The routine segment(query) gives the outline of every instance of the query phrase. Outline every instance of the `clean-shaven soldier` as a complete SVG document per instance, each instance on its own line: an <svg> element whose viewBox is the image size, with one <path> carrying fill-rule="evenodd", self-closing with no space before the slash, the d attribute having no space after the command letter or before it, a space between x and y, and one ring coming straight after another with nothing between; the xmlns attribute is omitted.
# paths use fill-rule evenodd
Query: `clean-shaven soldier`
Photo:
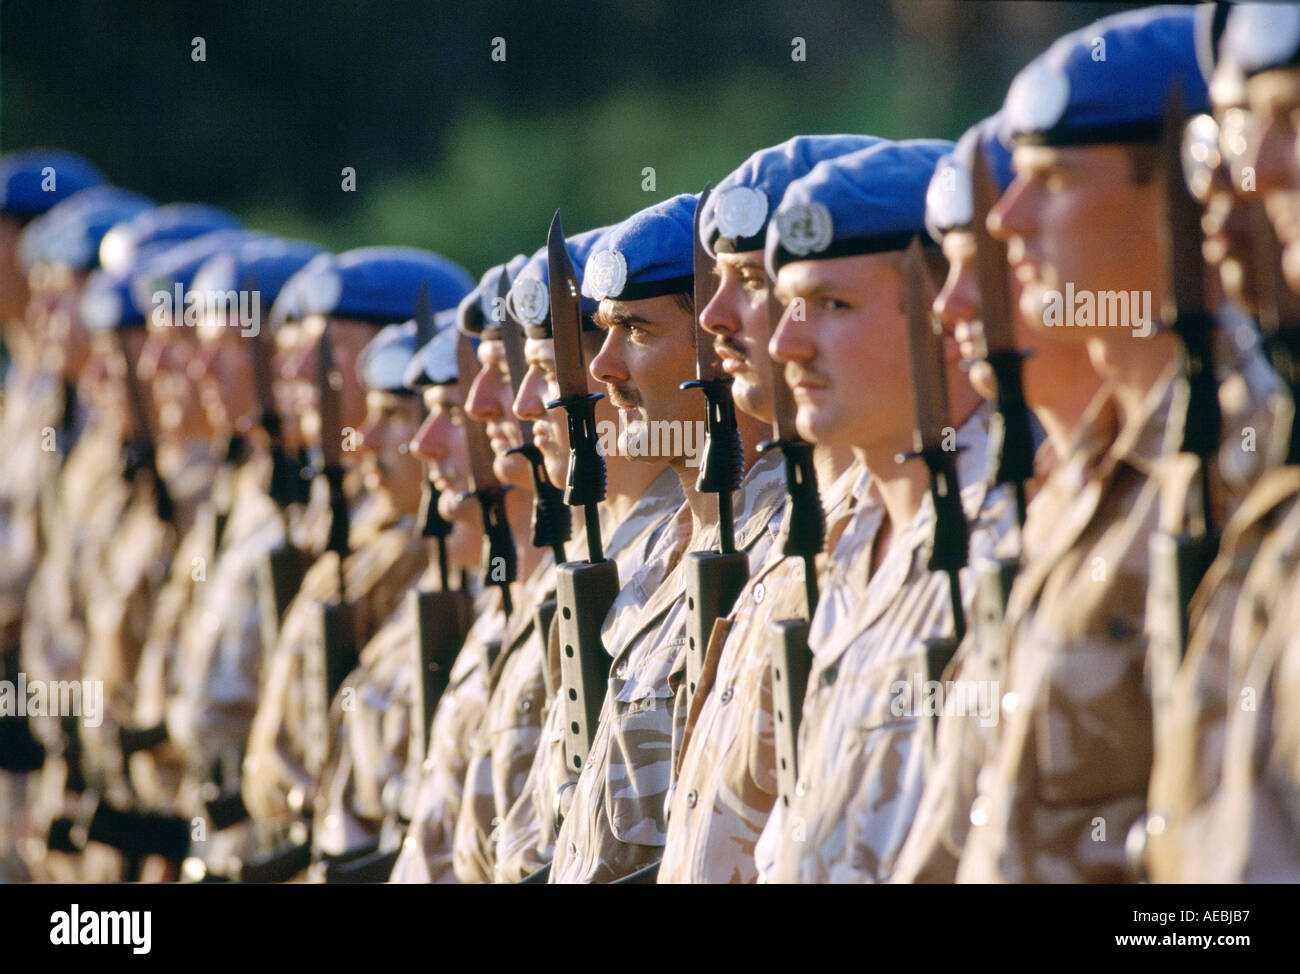
<svg viewBox="0 0 1300 974"><path fill-rule="evenodd" d="M1300 646L1295 638L1297 581L1300 576L1300 485L1294 448L1285 463L1262 477L1226 530L1220 563L1227 558L1234 535L1259 546L1245 576L1234 615L1226 672L1219 685L1225 711L1221 787L1186 824L1175 818L1173 841L1166 846L1149 835L1148 852L1153 877L1168 876L1168 865L1182 866L1178 878L1217 882L1295 882L1300 876L1300 843L1296 839L1300 812L1296 708L1300 693ZM1293 347L1294 298L1300 291L1300 223L1300 140L1291 121L1300 105L1300 9L1293 6L1243 5L1232 10L1223 40L1223 54L1211 91L1217 106L1239 100L1245 116L1224 117L1225 136L1235 124L1245 146L1238 159L1225 158L1234 176L1252 171L1256 188L1283 249L1283 272L1291 294L1259 295L1264 302L1276 301L1282 314L1281 347ZM1219 581L1216 562L1199 597Z"/></svg>
<svg viewBox="0 0 1300 974"><path fill-rule="evenodd" d="M715 650L706 658L690 716L670 809L664 855L658 882L753 882L756 878L752 849L771 811L777 790L768 623L773 620L807 616L804 558L786 556L778 543L740 593L728 618L715 624ZM801 136L756 153L719 183L709 200L701 229L701 242L714 257L719 288L699 318L711 335L724 370L733 378L732 395L738 409L765 423L772 423L774 378L767 346L770 337L767 280L763 257L767 226L788 185L824 159L863 149L879 141L869 136ZM832 546L864 483L865 472L846 443L816 447L813 456L828 535Z"/></svg>
<svg viewBox="0 0 1300 974"><path fill-rule="evenodd" d="M542 671L520 670L511 695L524 699L542 680L544 709L532 760L523 769L527 776L496 830L494 880L500 883L518 882L551 862L558 827L578 774L566 764L563 696L556 691L560 684L559 640L547 638ZM509 297L512 312L525 328L524 356L528 368L513 407L518 418L532 422L533 443L541 454L552 484L566 483L569 454L568 425L562 408L548 410L546 405L560 398L549 303L547 249L540 250L514 280ZM682 505L681 482L667 463L632 459L615 451L606 455L606 498L600 509L604 555L617 564L620 578L630 578L645 564L670 518ZM590 361L599 353L603 336L593 317L599 303L584 295L581 305L584 360ZM580 282L588 252L605 228L568 237L566 245ZM523 749L493 747L494 780L510 783ZM616 430L618 415L606 397L595 406L597 430ZM577 523L570 549L584 551L584 526ZM605 386L588 374L590 391L598 394ZM510 704L503 702L501 711L511 713Z"/></svg>
<svg viewBox="0 0 1300 974"><path fill-rule="evenodd" d="M582 292L601 302L596 321L606 332L604 344L589 366L592 375L606 384L611 403L621 412L618 449L632 458L666 459L680 478L686 499L640 573L625 582L606 619L601 638L613 661L600 722L557 839L550 882L605 882L625 877L659 860L665 836L666 800L685 725L686 624L684 551L711 549L717 542L717 503L694 489L702 412L699 394L679 388L694 375L693 240L694 196L680 195L636 214L602 235L587 260ZM750 465L734 498L737 550L748 552L752 568L763 561L778 529L785 491L778 458L767 456ZM738 416L741 439L750 452L761 435L757 423ZM696 451L685 449L690 435Z"/></svg>
<svg viewBox="0 0 1300 974"><path fill-rule="evenodd" d="M980 775L967 844L957 871L959 881L1121 881L1126 878L1125 835L1144 808L1152 755L1152 711L1144 676L1149 641L1145 629L1150 534L1158 527L1163 449L1175 385L1177 338L1150 320L1168 282L1161 258L1163 199L1157 147L1169 90L1180 77L1186 105L1197 111L1206 98L1194 51L1192 11L1163 8L1119 14L1064 37L1016 76L1002 110L1005 132L1013 138L1015 179L988 217L989 229L1008 244L1009 259L1022 286L1020 314L1049 340L1071 343L1106 383L1084 416L1075 450L1054 469L1034 502L1053 529L1042 548L1031 552L1012 590L1007 610L1008 685L1002 699L998 749ZM1125 292L1130 302L1107 299Z"/></svg>
<svg viewBox="0 0 1300 974"><path fill-rule="evenodd" d="M498 585L492 585L482 553L484 534L483 512L469 490L472 472L465 425L472 422L463 409L470 380L461 383L456 346L464 332L475 346L492 310L506 267L500 264L485 272L476 288L462 301L450 329L441 324L438 336L417 352L406 378L409 385L420 385L429 414L411 442L414 454L428 464L431 483L438 492L439 514L453 525L449 554L467 570L483 569L485 582L475 598L472 624L450 672L449 683L437 704L424 765L407 769L407 787L413 794L408 831L389 880L396 883L457 883L453 859L453 847L471 752L487 706L489 676L509 626Z"/></svg>
<svg viewBox="0 0 1300 974"><path fill-rule="evenodd" d="M316 783L308 773L303 668L308 641L323 639L321 606L340 595L349 605L353 631L343 634L348 644L361 648L395 609L398 601L424 566L425 556L412 531L373 490L364 491L372 501L366 518L352 521L348 555L340 567L338 551L327 551L312 566L284 617L251 727L241 783L244 802L254 818L267 823L287 823L296 809L312 808ZM320 338L328 330L338 382L336 409L340 430L319 429L325 405L316 400L317 437L342 437L342 462L355 465L355 433L365 420L365 396L356 371L358 354L384 324L406 318L421 288L427 286L433 306L450 306L473 286L465 271L441 256L408 248L377 247L321 256L308 263L285 288L302 316L298 346L284 364L286 375L310 393L317 384Z"/></svg>
<svg viewBox="0 0 1300 974"><path fill-rule="evenodd" d="M782 302L789 305L770 344L774 359L784 364L798 409L798 430L810 442L847 442L871 474L879 507L867 506L845 530L835 556L849 539L857 570L832 577L813 618L808 641L814 653L799 735L797 786L787 808L778 803L755 849L760 875L767 882L869 882L889 879L921 794L932 748L932 721L919 700L900 691L926 678L926 640L954 635L953 580L929 567L937 520L925 465L897 459L912 448L917 419L910 390L908 320L903 311L902 248L925 231L925 193L938 159L953 148L951 142L919 141L883 144L820 164L789 187L768 233L767 260ZM983 476L989 412L955 368L932 379L946 384L950 407L949 443L958 453L955 469L965 515L970 521L970 556L991 552L1012 517L1003 492L990 492ZM973 592L973 572L960 573L963 615ZM946 271L937 248L929 249L925 274ZM852 579L866 577L865 589L855 593ZM955 348L944 357L955 363Z"/></svg>

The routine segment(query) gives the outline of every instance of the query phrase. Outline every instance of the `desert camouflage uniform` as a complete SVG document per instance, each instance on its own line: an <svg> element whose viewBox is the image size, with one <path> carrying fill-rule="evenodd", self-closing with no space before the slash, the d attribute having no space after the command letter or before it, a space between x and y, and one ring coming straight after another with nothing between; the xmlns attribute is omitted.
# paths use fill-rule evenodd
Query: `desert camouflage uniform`
<svg viewBox="0 0 1300 974"><path fill-rule="evenodd" d="M659 883L755 882L754 845L771 812L777 791L768 622L807 615L804 559L786 556L774 545L764 566L750 578L727 618L716 622L688 721L685 744L669 810L667 836L658 878ZM860 463L853 463L823 494L828 549L833 549L855 506L857 497L868 497L870 475Z"/></svg>
<svg viewBox="0 0 1300 974"><path fill-rule="evenodd" d="M930 767L934 717L924 710L924 699L900 700L900 685L913 689L927 679L925 639L952 635L949 577L928 568L935 513L928 492L912 522L898 529L881 564L872 575L852 615L843 614L835 597L820 602L808 636L814 653L799 735L799 781L788 809L778 803L756 847L755 859L763 882L867 882L889 880L913 819ZM970 527L971 559L990 554L1011 525L1014 507L1003 491L989 492L984 476L990 407L982 404L958 431L957 477ZM869 563L883 517L879 517L876 532L856 551L857 560ZM961 570L963 601L968 608L974 588L973 570Z"/></svg>
<svg viewBox="0 0 1300 974"><path fill-rule="evenodd" d="M1009 690L1002 697L998 750L980 773L967 843L958 868L958 881L1058 882L1123 881L1129 876L1125 860L1126 834L1145 807L1152 755L1152 709L1144 678L1148 639L1144 628L1149 570L1149 537L1158 525L1163 447L1174 390L1172 363L1147 393L1138 415L1119 431L1113 389L1103 388L1084 415L1075 451L1053 472L1034 503L1051 532L1040 547L1027 549L1025 565L1012 588L1006 618Z"/></svg>
<svg viewBox="0 0 1300 974"><path fill-rule="evenodd" d="M555 689L560 683L559 642L548 638L547 649L546 696L537 746L524 783L497 830L494 881L500 883L516 883L551 862L557 832L555 811L558 792L567 783L576 783L577 775L568 769L564 751L564 706ZM678 511L682 503L681 480L667 467L619 523L611 526L602 507L602 533L606 536L605 554L618 565L620 579L633 577L646 564L674 513Z"/></svg>
<svg viewBox="0 0 1300 974"><path fill-rule="evenodd" d="M474 621L452 667L449 682L438 703L432 725L427 756L415 787L411 823L389 881L396 883L457 883L452 860L452 845L468 764L470 743L486 712L488 695L487 682L491 663L505 635L506 619L501 607L500 590L494 586L486 588L474 601Z"/></svg>
<svg viewBox="0 0 1300 974"><path fill-rule="evenodd" d="M681 557L690 541L692 514L685 505L667 530L647 569L665 579L645 601L645 583L636 577L619 594L603 627L602 640L614 657L599 726L573 792L573 801L557 836L550 882L607 882L627 876L657 860L665 839L667 798L684 733L686 714L686 637L685 572ZM763 563L778 532L786 496L782 459L774 452L762 456L746 474L735 499L736 549L748 553L752 572ZM716 547L717 525L702 530L696 542L700 551Z"/></svg>
<svg viewBox="0 0 1300 974"><path fill-rule="evenodd" d="M326 551L309 570L295 599L289 606L263 682L256 713L250 729L242 785L244 801L255 820L288 822L292 816L288 801L290 791L300 787L308 804L314 801L315 785L305 771L303 734L305 722L302 669L305 650L311 642L323 640L321 607L338 594L338 555ZM345 562L345 595L352 608L355 645L361 645L395 610L399 600L425 566L426 554L421 539L415 538L410 517L393 523L378 510L354 523L350 544L353 550Z"/></svg>

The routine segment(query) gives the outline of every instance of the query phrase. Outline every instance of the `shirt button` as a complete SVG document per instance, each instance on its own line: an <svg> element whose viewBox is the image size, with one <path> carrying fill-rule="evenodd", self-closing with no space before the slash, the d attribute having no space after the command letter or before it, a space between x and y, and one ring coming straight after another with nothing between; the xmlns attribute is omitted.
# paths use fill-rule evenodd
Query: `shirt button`
<svg viewBox="0 0 1300 974"><path fill-rule="evenodd" d="M1017 709L1019 701L1017 692L1009 691L1003 695L1001 704L1004 712L1011 713Z"/></svg>
<svg viewBox="0 0 1300 974"><path fill-rule="evenodd" d="M808 778L800 777L796 783L795 794L801 796L806 795L809 789Z"/></svg>
<svg viewBox="0 0 1300 974"><path fill-rule="evenodd" d="M766 591L763 583L757 583L753 592L754 600L756 604L761 604L765 597Z"/></svg>
<svg viewBox="0 0 1300 974"><path fill-rule="evenodd" d="M521 700L518 706L518 709L521 714L527 714L532 708L532 703L531 699L524 698L526 699Z"/></svg>
<svg viewBox="0 0 1300 974"><path fill-rule="evenodd" d="M970 814L970 820L972 825L976 827L981 827L988 824L989 816L989 797L982 795L976 797L971 807Z"/></svg>
<svg viewBox="0 0 1300 974"><path fill-rule="evenodd" d="M834 684L837 678L837 669L831 668L823 672L822 677L822 681L823 685L828 687Z"/></svg>
<svg viewBox="0 0 1300 974"><path fill-rule="evenodd" d="M686 793L685 799L687 806L691 808L695 807L698 801L698 795L696 790L692 789Z"/></svg>
<svg viewBox="0 0 1300 974"><path fill-rule="evenodd" d="M723 692L721 696L721 703L726 704L730 702L734 695L734 687L727 687Z"/></svg>

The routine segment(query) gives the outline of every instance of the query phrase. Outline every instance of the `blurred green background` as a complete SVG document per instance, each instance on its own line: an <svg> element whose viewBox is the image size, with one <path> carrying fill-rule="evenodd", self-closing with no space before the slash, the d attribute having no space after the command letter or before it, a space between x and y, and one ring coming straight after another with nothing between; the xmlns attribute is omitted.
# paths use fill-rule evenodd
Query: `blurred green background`
<svg viewBox="0 0 1300 974"><path fill-rule="evenodd" d="M478 274L493 262L541 247L551 214L559 205L569 232L614 221L667 196L715 182L756 149L802 133L850 131L893 137L954 137L997 108L1014 73L1057 36L1119 8L1116 4L885 0L799 4L773 0L655 1L622 4L577 0L481 3L432 0L285 2L254 0L147 2L143 0L5 0L0 5L0 149L59 144L88 155L116 181L162 200L202 200L231 208L254 227L314 240L337 250L372 244L407 244L439 250ZM356 192L341 189L343 167L356 169ZM643 191L643 168L655 169L655 191ZM193 38L202 37L207 60L195 62ZM493 59L494 38L504 38L505 61ZM805 60L794 61L795 38L803 38Z"/></svg>

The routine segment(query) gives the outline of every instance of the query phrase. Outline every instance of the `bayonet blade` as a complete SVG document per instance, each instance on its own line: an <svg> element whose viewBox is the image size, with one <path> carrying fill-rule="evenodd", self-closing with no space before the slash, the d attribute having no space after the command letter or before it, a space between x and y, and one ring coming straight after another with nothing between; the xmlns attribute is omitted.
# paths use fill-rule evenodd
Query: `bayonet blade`
<svg viewBox="0 0 1300 974"><path fill-rule="evenodd" d="M500 487L493 470L494 455L483 424L467 416L464 421L470 466L470 493ZM472 385L480 367L477 357L468 337L460 333L457 346L458 384L463 403L468 403Z"/></svg>
<svg viewBox="0 0 1300 974"><path fill-rule="evenodd" d="M565 241L558 209L548 232L548 266L551 312L557 379L561 399L575 399L589 395L586 369L581 339L581 298L572 263Z"/></svg>
<svg viewBox="0 0 1300 974"><path fill-rule="evenodd" d="M499 326L509 373L513 395L517 398L527 369L524 350L524 335L520 324L509 310L508 297L511 282L503 269L498 288L498 295L502 312L502 319ZM532 444L532 421L516 417L525 446Z"/></svg>
<svg viewBox="0 0 1300 974"><path fill-rule="evenodd" d="M723 371L713 341L713 337L702 325L702 313L719 288L714 262L701 242L700 227L707 203L711 194L711 184L706 184L699 198L694 216L693 288L696 319L695 339L696 357L696 379L701 382L717 381L728 378Z"/></svg>
<svg viewBox="0 0 1300 974"><path fill-rule="evenodd" d="M935 327L930 311L931 298L927 284L919 238L914 238L904 254L902 270L904 293L904 306L908 321L909 343L911 356L916 424L914 431L914 448L918 451L941 451L945 430L949 425L949 407L942 339Z"/></svg>
<svg viewBox="0 0 1300 974"><path fill-rule="evenodd" d="M796 424L797 408L785 376L784 364L772 360L770 363L772 378L773 414L773 434L775 440L781 442L798 439ZM776 331L785 309L776 296L775 280L768 275L767 282L767 297L768 333L769 343Z"/></svg>
<svg viewBox="0 0 1300 974"><path fill-rule="evenodd" d="M1205 275L1202 248L1204 240L1200 208L1187 186L1183 170L1181 146L1185 118L1182 86L1179 82L1170 93L1166 106L1162 150L1165 180L1166 226L1168 237L1165 253L1167 290L1162 312L1166 325L1175 326L1180 318L1185 319L1205 312Z"/></svg>
<svg viewBox="0 0 1300 974"><path fill-rule="evenodd" d="M427 281L421 285L416 297L413 314L415 326L415 347L417 351L421 349L435 337L436 329L428 285Z"/></svg>
<svg viewBox="0 0 1300 974"><path fill-rule="evenodd" d="M339 405L339 397L342 386L342 378L335 365L331 335L326 321L318 345L318 413L320 425L320 444L325 468L341 465L341 415Z"/></svg>
<svg viewBox="0 0 1300 974"><path fill-rule="evenodd" d="M1008 280L1009 265L1006 245L992 236L987 229L987 218L997 201L998 194L982 147L976 144L971 174L972 192L972 226L976 247L976 267L980 296L981 318L986 349L989 354L1017 351L1012 324Z"/></svg>

